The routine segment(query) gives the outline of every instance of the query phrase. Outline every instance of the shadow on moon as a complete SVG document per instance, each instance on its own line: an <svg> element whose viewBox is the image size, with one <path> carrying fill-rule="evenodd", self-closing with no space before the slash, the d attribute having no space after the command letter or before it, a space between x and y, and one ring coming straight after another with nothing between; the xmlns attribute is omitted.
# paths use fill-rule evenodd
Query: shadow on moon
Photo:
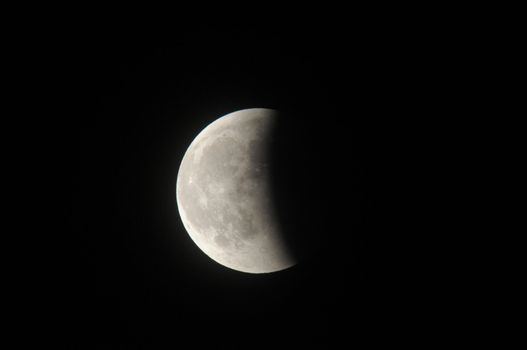
<svg viewBox="0 0 527 350"><path fill-rule="evenodd" d="M269 153L272 157L270 169L271 179L271 196L275 205L276 215L282 228L283 237L288 249L298 263L302 263L316 255L324 248L331 225L328 222L328 213L331 209L331 203L328 199L327 192L333 190L332 185L326 182L332 170L327 162L333 157L323 154L329 151L327 146L319 142L328 137L320 137L324 132L323 128L316 128L314 124L300 119L295 115L281 112L273 129L272 133Z"/></svg>

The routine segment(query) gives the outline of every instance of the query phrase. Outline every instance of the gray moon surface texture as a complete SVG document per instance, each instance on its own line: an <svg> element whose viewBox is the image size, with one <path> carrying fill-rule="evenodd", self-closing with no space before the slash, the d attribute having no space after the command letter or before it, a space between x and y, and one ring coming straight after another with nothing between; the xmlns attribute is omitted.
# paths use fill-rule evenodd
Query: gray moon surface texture
<svg viewBox="0 0 527 350"><path fill-rule="evenodd" d="M176 187L178 210L185 228L193 241L204 253L218 263L235 270L250 273L267 273L283 270L297 263L287 249L272 201L269 175L270 155L268 149L271 141L271 132L277 117L277 111L270 109L254 108L234 112L217 119L205 128L193 141L187 150L180 165Z"/></svg>

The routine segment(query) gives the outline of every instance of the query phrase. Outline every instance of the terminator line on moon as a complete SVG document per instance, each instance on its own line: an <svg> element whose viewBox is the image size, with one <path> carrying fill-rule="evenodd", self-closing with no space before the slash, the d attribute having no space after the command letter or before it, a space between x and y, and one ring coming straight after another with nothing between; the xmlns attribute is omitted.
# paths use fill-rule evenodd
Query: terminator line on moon
<svg viewBox="0 0 527 350"><path fill-rule="evenodd" d="M184 156L179 169L176 189L178 209L183 223L188 233L197 246L213 260L231 269L251 273L265 273L278 271L290 267L296 263L286 247L270 195L269 164L270 160L269 147L271 140L270 133L278 115L274 109L255 108L234 112L218 119L206 127L193 141Z"/></svg>

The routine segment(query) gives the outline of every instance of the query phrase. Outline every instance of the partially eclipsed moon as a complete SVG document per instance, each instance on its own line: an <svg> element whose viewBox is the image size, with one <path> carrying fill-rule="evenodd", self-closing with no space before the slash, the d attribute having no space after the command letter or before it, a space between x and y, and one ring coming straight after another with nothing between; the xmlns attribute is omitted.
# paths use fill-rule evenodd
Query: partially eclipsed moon
<svg viewBox="0 0 527 350"><path fill-rule="evenodd" d="M267 273L285 269L295 264L294 258L287 250L270 195L269 152L272 128L278 113L270 109L256 108L238 111L219 118L208 126L195 138L186 152L180 166L177 181L177 204L182 221L191 238L202 251L215 261L231 269L251 273Z"/></svg>

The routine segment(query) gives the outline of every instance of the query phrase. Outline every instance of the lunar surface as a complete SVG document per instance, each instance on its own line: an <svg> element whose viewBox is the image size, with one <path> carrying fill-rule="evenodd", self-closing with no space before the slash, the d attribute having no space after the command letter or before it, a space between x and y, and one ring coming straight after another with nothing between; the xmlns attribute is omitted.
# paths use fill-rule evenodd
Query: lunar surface
<svg viewBox="0 0 527 350"><path fill-rule="evenodd" d="M197 246L207 255L215 261L231 269L251 273L267 273L286 269L296 263L286 247L271 198L269 172L271 132L278 113L270 109L255 108L238 111L220 118L209 125L195 138L186 152L180 166L177 181L177 204L182 221L188 233Z"/></svg>

